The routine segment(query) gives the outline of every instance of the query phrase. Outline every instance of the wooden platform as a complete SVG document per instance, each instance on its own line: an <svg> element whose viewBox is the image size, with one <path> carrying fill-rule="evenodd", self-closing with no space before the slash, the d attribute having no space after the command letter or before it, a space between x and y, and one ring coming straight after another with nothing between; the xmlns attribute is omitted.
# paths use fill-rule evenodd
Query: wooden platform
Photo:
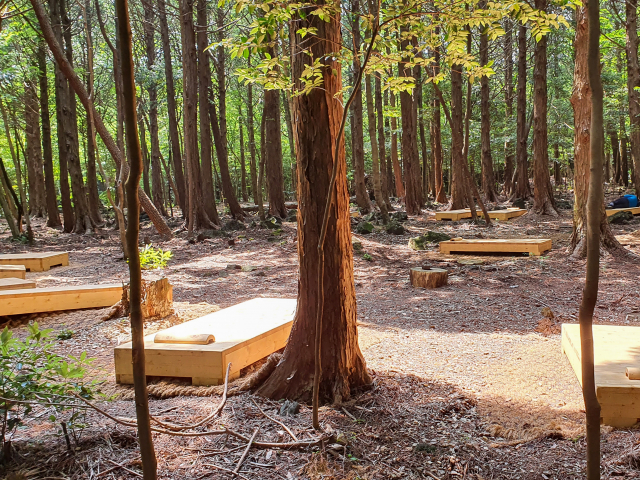
<svg viewBox="0 0 640 480"><path fill-rule="evenodd" d="M0 278L12 278L25 279L26 275L26 269L24 265L0 265Z"/></svg>
<svg viewBox="0 0 640 480"><path fill-rule="evenodd" d="M514 208L509 208L504 210L493 210L487 212L490 218L503 221L523 215L528 211L526 209ZM456 221L472 217L470 209L463 209L459 210L436 212L436 220L449 220ZM481 210L477 208L477 216L482 217L483 215Z"/></svg>
<svg viewBox="0 0 640 480"><path fill-rule="evenodd" d="M640 207L631 207L627 208L609 209L606 209L606 213L607 217L614 215L614 214L619 212L626 211L632 213L633 215L637 215L640 214Z"/></svg>
<svg viewBox="0 0 640 480"><path fill-rule="evenodd" d="M216 385L223 382L227 363L231 362L230 379L238 378L241 369L269 355L285 346L292 326L297 300L291 299L256 298L167 329L162 332L168 336L174 335L183 337L212 334L216 342L208 344L183 344L155 343L155 334L147 335L145 339L146 374L150 376L189 378L193 385ZM116 379L118 383L133 384L131 357L131 341L114 349Z"/></svg>
<svg viewBox="0 0 640 480"><path fill-rule="evenodd" d="M456 253L529 253L538 256L551 249L552 243L551 239L454 239L446 241L440 242L440 252L445 254Z"/></svg>
<svg viewBox="0 0 640 480"><path fill-rule="evenodd" d="M7 315L26 314L90 308L95 308L111 306L118 302L122 296L122 284L105 284L103 285L88 285L22 289L18 290L0 291L0 316Z"/></svg>
<svg viewBox="0 0 640 480"><path fill-rule="evenodd" d="M18 278L0 278L0 290L4 290L27 289L36 288L36 282L31 280L27 280Z"/></svg>
<svg viewBox="0 0 640 480"><path fill-rule="evenodd" d="M637 423L640 418L640 380L629 380L625 374L626 367L640 367L640 327L622 326L593 325L594 343L595 377L597 398L601 406L601 419L602 423L616 427L628 427ZM566 355L580 383L582 382L580 333L578 324L562 324L562 350Z"/></svg>
<svg viewBox="0 0 640 480"><path fill-rule="evenodd" d="M48 271L51 267L60 266L65 266L69 265L68 252L44 252L42 253L0 254L0 265L22 265L29 271L35 272L38 271Z"/></svg>

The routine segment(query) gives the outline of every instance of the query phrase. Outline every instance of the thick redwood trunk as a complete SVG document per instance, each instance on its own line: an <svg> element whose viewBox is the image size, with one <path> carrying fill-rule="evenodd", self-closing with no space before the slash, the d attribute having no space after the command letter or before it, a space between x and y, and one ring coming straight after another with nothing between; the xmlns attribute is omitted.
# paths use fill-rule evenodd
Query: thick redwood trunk
<svg viewBox="0 0 640 480"><path fill-rule="evenodd" d="M380 169L381 191L387 210L389 211L394 210L390 204L388 184L388 160L386 152L386 141L384 127L383 102L381 80L378 75L375 78L375 104L377 124L377 139L378 151L380 162Z"/></svg>
<svg viewBox="0 0 640 480"><path fill-rule="evenodd" d="M397 120L395 116L393 116L390 121L391 133L391 158L393 171L394 175L396 196L403 200L405 197L405 190L402 178L402 170L399 161L398 155L397 124ZM390 95L390 105L393 110L396 106L396 95L392 93Z"/></svg>
<svg viewBox="0 0 640 480"><path fill-rule="evenodd" d="M513 23L509 20L505 20L504 52L505 66L505 108L507 131L505 132L504 155L505 160L503 193L507 196L511 194L513 187L513 178L515 154L514 155L513 143L510 138L511 136L511 119L513 112L513 99L514 95L513 88L513 42L512 33Z"/></svg>
<svg viewBox="0 0 640 480"><path fill-rule="evenodd" d="M252 84L249 84L247 88L247 124L249 148L250 161L249 165L250 169L251 189L251 193L254 203L257 203L257 199L259 195L258 188L258 175L256 161L255 130L255 124L253 100L253 91Z"/></svg>
<svg viewBox="0 0 640 480"><path fill-rule="evenodd" d="M57 195L54 176L50 120L49 105L49 95L47 75L47 64L46 53L44 43L39 43L38 50L39 83L40 95L40 113L42 129L43 164L44 170L46 202L47 218L47 226L52 227L59 227L61 224L57 204Z"/></svg>
<svg viewBox="0 0 640 480"><path fill-rule="evenodd" d="M526 123L527 101L527 41L526 34L527 30L525 26L520 24L518 31L518 68L517 91L517 121L516 160L517 164L512 197L517 198L529 198L531 194L528 175L527 144L528 131Z"/></svg>
<svg viewBox="0 0 640 480"><path fill-rule="evenodd" d="M246 160L245 153L244 134L242 108L240 103L238 106L238 125L239 131L240 153L241 175L241 191L243 202L248 202L248 198L246 178Z"/></svg>
<svg viewBox="0 0 640 480"><path fill-rule="evenodd" d="M487 201L492 202L497 202L496 183L493 167L493 162L491 150L491 126L490 103L490 92L489 79L486 75L481 78L481 153L482 175L482 188ZM488 34L484 31L480 36L480 62L481 66L486 66L489 60L488 49ZM486 1L483 1L483 7L486 7Z"/></svg>
<svg viewBox="0 0 640 480"><path fill-rule="evenodd" d="M574 114L574 195L573 230L570 249L574 257L585 258L587 251L586 233L587 217L587 203L590 175L590 135L592 110L591 103L591 92L588 74L588 18L586 12L588 5L584 5L576 10L575 64L574 68L573 89L571 98ZM601 220L600 225L600 245L610 252L623 252L623 248L615 238L610 228L605 211L604 202L600 209Z"/></svg>
<svg viewBox="0 0 640 480"><path fill-rule="evenodd" d="M323 74L323 89L314 89L307 95L294 97L294 112L297 123L296 133L298 177L298 248L300 267L297 311L287 346L277 368L257 392L274 399L290 398L306 401L311 400L314 374L314 338L320 261L317 248L333 163L333 154L343 110L342 105L334 96L342 87L340 66L328 54L341 44L339 13L331 16L331 22L325 22L311 15L304 19L296 19L300 28L317 27L317 35L307 36L304 40L313 53L313 58L322 58L326 65ZM341 403L349 398L353 389L370 384L371 380L358 345L356 321L357 316L354 283L344 141L342 137L337 159L338 163L335 200L332 205L324 247L324 266L323 295L325 299L321 335L322 374L320 379L319 398L322 403ZM310 60L307 55L297 54L303 39L296 33L293 45L294 58L292 71L297 89L301 86L299 78Z"/></svg>
<svg viewBox="0 0 640 480"><path fill-rule="evenodd" d="M25 86L25 102L24 100L25 114L26 160L28 171L28 185L30 214L39 217L43 217L46 212L45 190L44 179L42 154L40 132L40 127L39 104L34 82L28 81Z"/></svg>
<svg viewBox="0 0 640 480"><path fill-rule="evenodd" d="M388 223L389 219L386 202L382 196L380 166L378 147L376 140L376 118L374 108L374 102L370 75L367 75L363 80L365 88L367 111L368 126L371 148L372 168L372 172L374 191L374 196L377 206L380 210L384 223Z"/></svg>
<svg viewBox="0 0 640 480"><path fill-rule="evenodd" d="M170 37L167 19L165 0L158 0L158 10L164 62L166 85L169 132L169 136L171 147L173 167L177 192L178 202L185 216L186 214L186 187L180 143L176 110L176 100L170 42Z"/></svg>
<svg viewBox="0 0 640 480"><path fill-rule="evenodd" d="M441 110L440 99L434 95L431 125L432 148L435 190L435 201L439 203L446 203L447 199L444 185L443 170L443 155L441 133ZM440 72L440 48L436 47L434 53L433 74L434 78ZM438 36L439 34L439 28L436 29Z"/></svg>
<svg viewBox="0 0 640 480"><path fill-rule="evenodd" d="M451 167L452 171L451 182L451 188L450 209L462 209L465 205L466 192L464 170L464 154L463 150L464 146L463 121L462 88L462 65L453 65L451 69Z"/></svg>
<svg viewBox="0 0 640 480"><path fill-rule="evenodd" d="M405 189L405 203L407 215L415 215L419 214L423 203L420 168L417 140L417 117L413 95L409 92L404 91L400 93L402 129L402 134L401 139ZM408 66L403 60L399 64L399 76L412 77L413 73L412 67ZM409 39L404 39L401 43L401 50L405 50L410 44Z"/></svg>

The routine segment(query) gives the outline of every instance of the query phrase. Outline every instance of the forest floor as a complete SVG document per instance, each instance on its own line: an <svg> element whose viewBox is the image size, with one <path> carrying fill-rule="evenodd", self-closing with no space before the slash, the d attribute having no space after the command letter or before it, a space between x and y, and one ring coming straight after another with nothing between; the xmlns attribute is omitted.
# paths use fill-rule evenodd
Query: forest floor
<svg viewBox="0 0 640 480"><path fill-rule="evenodd" d="M571 210L562 210L559 218L524 216L486 228L467 222L435 222L433 210L405 222L405 235L389 235L379 226L371 235L353 235L364 247L354 255L360 346L376 383L373 389L340 406L323 407L321 424L347 445L345 450L328 452L251 450L240 472L243 478L258 479L584 479L585 466L584 415L580 386L560 346L559 324L576 323L586 267L583 261L571 261L566 253L572 229ZM166 276L173 285L176 310L182 321L259 296L295 298L297 290L296 224L285 222L280 233L254 227L190 244L183 233L166 242L161 242L148 222L142 228L141 237L174 254L166 269L144 273ZM88 413L87 426L79 435L75 453L70 456L55 426L44 422L49 413L43 408L37 418L14 433L15 461L8 469L38 469L33 478L115 479L136 478L134 474L114 466L116 461L135 473L141 471L135 433L95 413ZM67 250L71 265L26 275L41 287L126 281L129 273L120 253L116 231L104 230L93 236L62 234L35 221L36 244L32 248L1 240L1 252ZM129 387L115 385L112 347L130 339L127 318L100 321L106 309L14 318L8 323L18 335L24 335L26 321L36 320L45 328L74 330L73 338L57 342L60 352L76 355L85 349L100 369L94 375L106 378L106 391L126 394L99 405L107 411L124 417L136 416ZM244 449L244 443L221 437L174 437L155 435L159 479L233 478L211 464L233 470ZM640 325L640 259L602 257L600 289L595 323L614 325ZM551 237L554 248L543 257L441 255L436 244L425 251L410 250L407 240L428 230L464 237L517 238ZM255 404L290 427L300 439L310 439L310 409L304 406L296 417L278 417L278 403L245 394L229 398L220 419L210 426L222 425L249 436L258 425L262 441L289 441L281 426L264 417ZM603 429L603 478L640 478L640 432L636 429ZM150 400L150 408L166 421L191 423L209 414L220 398L184 397ZM435 290L413 289L408 281L409 268L429 262L449 269L449 285ZM632 252L640 255L640 217L628 224L611 226ZM226 270L229 263L257 267L252 272ZM459 258L483 260L481 265L459 265ZM148 333L166 326L158 322L147 325ZM552 321L541 314L545 306L555 314Z"/></svg>

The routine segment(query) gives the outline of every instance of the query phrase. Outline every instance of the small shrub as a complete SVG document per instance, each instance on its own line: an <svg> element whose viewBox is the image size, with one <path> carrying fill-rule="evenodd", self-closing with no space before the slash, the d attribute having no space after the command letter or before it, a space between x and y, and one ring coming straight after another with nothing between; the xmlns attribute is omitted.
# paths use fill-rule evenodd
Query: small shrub
<svg viewBox="0 0 640 480"><path fill-rule="evenodd" d="M168 262L173 256L171 250L164 251L159 248L155 248L149 244L144 247L140 252L140 261L141 269L146 270L162 268L166 267Z"/></svg>
<svg viewBox="0 0 640 480"><path fill-rule="evenodd" d="M41 330L36 322L28 326L29 332L25 340L16 339L6 327L0 335L0 367L2 371L0 378L0 439L3 443L11 437L13 432L33 411L34 406L39 405L50 407L54 410L48 418L53 422L58 422L63 413L67 426L75 437L77 429L84 427L84 414L87 407L73 395L78 395L86 399L92 399L99 395L97 381L83 382L85 374L93 359L88 358L85 351L78 358L71 356L66 358L53 352L53 344L50 340L51 329Z"/></svg>
<svg viewBox="0 0 640 480"><path fill-rule="evenodd" d="M373 259L370 254L366 253L364 253L362 257L364 260L368 261L372 261Z"/></svg>

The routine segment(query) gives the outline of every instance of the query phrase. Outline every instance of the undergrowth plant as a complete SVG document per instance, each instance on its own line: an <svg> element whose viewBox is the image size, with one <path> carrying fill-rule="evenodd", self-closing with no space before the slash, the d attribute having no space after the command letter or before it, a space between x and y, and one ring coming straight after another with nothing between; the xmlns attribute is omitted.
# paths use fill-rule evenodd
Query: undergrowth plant
<svg viewBox="0 0 640 480"><path fill-rule="evenodd" d="M49 408L51 412L48 418L53 423L63 422L77 439L76 432L83 427L86 407L76 395L88 400L100 395L97 380L85 381L85 375L93 360L88 358L85 351L78 357L64 357L54 352L51 337L51 329L40 329L38 323L28 325L28 336L23 340L15 337L6 327L0 335L0 439L5 453L5 444L11 437L16 428L22 424L33 414L42 412L41 407Z"/></svg>
<svg viewBox="0 0 640 480"><path fill-rule="evenodd" d="M147 244L140 252L140 265L143 270L157 269L166 267L167 263L173 256L171 250L164 251L159 248L154 248L151 244Z"/></svg>

